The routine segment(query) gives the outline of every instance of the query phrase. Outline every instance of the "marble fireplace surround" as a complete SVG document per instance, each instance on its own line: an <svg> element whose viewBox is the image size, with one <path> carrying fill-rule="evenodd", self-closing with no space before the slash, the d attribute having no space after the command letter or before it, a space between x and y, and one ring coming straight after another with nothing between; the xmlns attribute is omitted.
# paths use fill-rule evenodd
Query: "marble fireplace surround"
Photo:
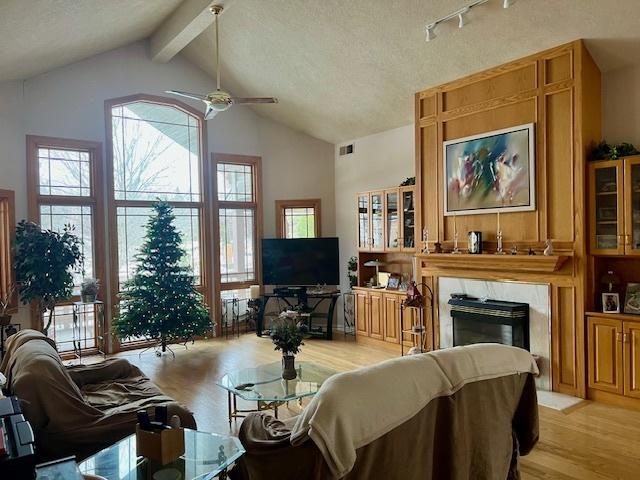
<svg viewBox="0 0 640 480"><path fill-rule="evenodd" d="M475 297L525 303L529 304L530 352L539 356L540 375L536 380L537 389L548 392L552 389L550 364L551 358L551 296L549 284L530 283L507 281L492 281L441 276L438 280L438 300L437 304L439 321L440 348L453 347L453 323L448 302L452 293L465 293Z"/></svg>

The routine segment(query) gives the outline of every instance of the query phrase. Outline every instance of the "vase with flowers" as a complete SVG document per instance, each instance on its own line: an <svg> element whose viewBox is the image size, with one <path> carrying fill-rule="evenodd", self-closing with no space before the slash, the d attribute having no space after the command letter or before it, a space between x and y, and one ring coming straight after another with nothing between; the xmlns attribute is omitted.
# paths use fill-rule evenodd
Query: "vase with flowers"
<svg viewBox="0 0 640 480"><path fill-rule="evenodd" d="M307 326L300 322L300 314L296 311L284 311L274 321L271 330L271 338L276 351L282 351L282 378L286 380L291 380L296 378L297 374L295 368L295 355L300 352L300 347L304 345L303 341L308 332Z"/></svg>

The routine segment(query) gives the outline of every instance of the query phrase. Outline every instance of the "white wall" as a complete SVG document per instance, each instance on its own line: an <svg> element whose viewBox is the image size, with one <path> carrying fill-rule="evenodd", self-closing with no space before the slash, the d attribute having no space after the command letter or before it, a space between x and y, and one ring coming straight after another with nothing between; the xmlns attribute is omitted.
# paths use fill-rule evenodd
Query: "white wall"
<svg viewBox="0 0 640 480"><path fill-rule="evenodd" d="M162 92L170 88L196 92L211 91L213 81L204 72L179 55L167 64L155 64L148 59L145 43L136 43L46 73L22 82L0 83L0 187L16 190L17 218L26 218L27 212L25 135L30 134L105 142L105 130L104 100L140 93L168 96ZM323 234L331 235L335 234L334 204L333 145L296 131L258 115L248 107L236 107L207 122L208 152L216 152L263 156L263 195L265 236L275 236L275 199L321 198L323 207ZM24 326L28 324L26 313L20 313L19 318ZM204 105L193 101L193 107L201 109ZM264 108L279 108L275 105Z"/></svg>
<svg viewBox="0 0 640 480"><path fill-rule="evenodd" d="M635 65L603 74L603 135L608 143L630 142L640 149L640 65Z"/></svg>
<svg viewBox="0 0 640 480"><path fill-rule="evenodd" d="M345 142L341 145L354 143L354 154L339 156L339 144L335 150L335 193L336 215L336 232L340 240L340 274L342 291L348 291L349 287L346 264L350 257L357 254L357 217L356 194L360 192L397 186L404 180L415 175L414 124L405 126L357 139L352 142Z"/></svg>

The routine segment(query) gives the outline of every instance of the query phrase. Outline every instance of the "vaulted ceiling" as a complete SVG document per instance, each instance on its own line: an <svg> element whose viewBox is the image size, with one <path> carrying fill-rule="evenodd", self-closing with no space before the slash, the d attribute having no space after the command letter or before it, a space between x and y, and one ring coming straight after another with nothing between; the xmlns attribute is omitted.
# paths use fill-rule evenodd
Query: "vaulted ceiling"
<svg viewBox="0 0 640 480"><path fill-rule="evenodd" d="M640 62L640 0L515 0L509 9L502 9L502 0L492 0L472 11L463 30L454 21L439 28L433 42L424 41L424 25L469 3L462 0L222 0L226 10L221 17L222 86L239 96L279 96L279 105L253 107L261 114L326 141L336 143L413 122L413 92L582 37L603 72ZM0 80L25 78L150 36L150 55L157 61L166 61L179 52L211 75L214 88L214 33L204 0L0 0Z"/></svg>

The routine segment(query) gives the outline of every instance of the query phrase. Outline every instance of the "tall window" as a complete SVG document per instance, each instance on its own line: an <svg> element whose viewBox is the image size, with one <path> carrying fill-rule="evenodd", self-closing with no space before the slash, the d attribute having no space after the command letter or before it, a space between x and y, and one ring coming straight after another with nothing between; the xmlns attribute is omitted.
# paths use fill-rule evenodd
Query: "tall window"
<svg viewBox="0 0 640 480"><path fill-rule="evenodd" d="M13 191L0 189L0 299L7 300L11 308L17 306L17 297L15 294L11 295L11 286L14 282L13 272L12 245L15 229L15 197Z"/></svg>
<svg viewBox="0 0 640 480"><path fill-rule="evenodd" d="M305 199L301 200L276 200L276 224L277 234L279 238L313 238L321 236L320 199Z"/></svg>
<svg viewBox="0 0 640 480"><path fill-rule="evenodd" d="M252 284L259 282L259 249L258 242L261 235L261 211L260 158L222 154L215 154L214 159L216 171L217 210L219 229L220 287L222 291L245 288Z"/></svg>
<svg viewBox="0 0 640 480"><path fill-rule="evenodd" d="M104 238L101 154L102 148L100 143L44 137L27 136L28 146L29 218L48 230L61 231L65 225L71 225L82 242L83 265L80 273L74 273L74 296L66 302L62 302L55 308L53 322L48 334L56 341L59 351L73 350L73 302L79 300L80 286L83 277L96 277L104 283L103 243L97 239ZM80 331L80 347L90 349L96 347L96 331L93 310L90 306L79 323ZM44 319L38 316L34 322L36 328L40 328Z"/></svg>
<svg viewBox="0 0 640 480"><path fill-rule="evenodd" d="M203 119L200 113L178 102L146 96L137 96L107 102L107 111L110 116L108 135L110 146L110 194L113 204L111 215L113 230L111 236L112 264L117 266L112 277L112 292L117 293L136 268L136 256L145 236L145 227L150 215L152 204L160 199L173 205L177 229L182 233L183 247L186 252L184 261L193 271L200 290L207 296L206 283L204 224L203 165L202 159L204 132Z"/></svg>

